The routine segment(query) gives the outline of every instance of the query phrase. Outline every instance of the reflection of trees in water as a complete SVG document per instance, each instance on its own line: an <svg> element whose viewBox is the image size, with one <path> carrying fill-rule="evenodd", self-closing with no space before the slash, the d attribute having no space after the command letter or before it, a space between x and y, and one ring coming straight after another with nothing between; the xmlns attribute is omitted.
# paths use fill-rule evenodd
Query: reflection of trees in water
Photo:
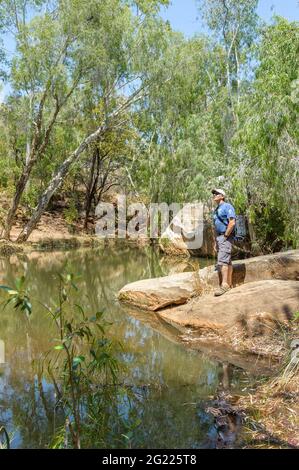
<svg viewBox="0 0 299 470"><path fill-rule="evenodd" d="M142 419L141 425L134 435L136 445L149 447L154 446L191 446L195 443L199 443L202 437L201 425L194 405L184 405L184 403L192 403L213 393L218 384L218 366L207 358L193 351L187 351L183 347L171 342L149 327L142 324L139 320L124 313L117 303L115 297L118 290L126 283L145 278L168 274L161 268L159 255L149 247L142 250L116 246L112 248L104 248L53 254L47 253L24 260L19 264L10 264L7 260L2 267L5 272L3 282L11 285L16 277L22 275L25 267L27 274L27 283L30 288L31 296L39 299L50 306L56 302L58 293L55 274L62 269L66 262L66 271L80 274L77 284L80 290L77 295L78 303L91 313L105 310L107 319L113 323L110 332L111 337L122 342L124 347L122 357L127 366L126 374L123 380L134 387L136 396L125 402L126 412ZM7 410L6 417L14 428L19 427L22 438L22 447L43 446L52 432L54 416L51 412L54 402L53 391L43 382L43 389L39 387L30 360L37 361L42 352L52 347L55 334L51 324L40 307L34 302L34 312L30 321L26 323L21 315L8 308L0 315L0 337L5 341L7 360L9 367L4 379L7 388L1 399L1 405Z"/></svg>
<svg viewBox="0 0 299 470"><path fill-rule="evenodd" d="M52 389L48 386L39 393L39 388L35 369L28 361L27 352L23 344L21 347L15 349L14 353L9 356L9 367L5 368L4 376L0 382L3 380L5 384L0 395L0 421L6 424L13 436L12 445L14 447L21 446L22 448L43 447L49 442L49 436L53 434L54 420L54 414L50 411L54 409L55 398ZM56 417L56 424L60 423L58 414Z"/></svg>
<svg viewBox="0 0 299 470"><path fill-rule="evenodd" d="M150 277L155 277L167 274L160 266L160 257L157 251L150 247L146 247L142 250L115 245L111 247L106 247L89 250L80 250L76 251L51 253L33 253L18 259L15 255L12 263L7 260L1 260L0 271L4 274L3 282L12 283L15 278L25 273L32 293L42 300L49 300L56 295L55 284L51 279L64 268L69 272L81 274L81 280L77 282L81 289L80 295L86 295L90 300L90 305L97 307L100 300L104 306L108 306L113 301L118 290L125 284L132 281Z"/></svg>
<svg viewBox="0 0 299 470"><path fill-rule="evenodd" d="M0 329L1 335L5 343L6 355L6 362L3 375L0 379L0 421L5 422L14 436L13 446L20 445L25 448L34 446L43 447L48 441L53 429L54 414L49 411L54 407L55 398L52 391L48 386L41 393L36 372L36 364L42 353L53 347L51 331L52 323L43 315L37 314L29 320L19 312L6 308L1 314Z"/></svg>

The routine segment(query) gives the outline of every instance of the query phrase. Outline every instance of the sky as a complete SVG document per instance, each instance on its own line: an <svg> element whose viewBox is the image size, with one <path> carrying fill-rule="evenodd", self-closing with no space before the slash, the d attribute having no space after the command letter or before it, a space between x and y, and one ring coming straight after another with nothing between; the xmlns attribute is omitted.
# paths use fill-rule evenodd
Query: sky
<svg viewBox="0 0 299 470"><path fill-rule="evenodd" d="M173 29L183 32L187 38L197 33L207 32L206 28L201 19L197 7L196 0L171 0L171 5L167 8L162 8L161 15L164 19L169 21ZM276 14L284 17L291 21L295 20L299 21L299 0L259 0L258 12L261 18L267 22L271 22L271 18ZM0 103L2 103L5 92L5 87L2 87L0 82ZM7 40L5 45L7 49L12 50L13 46L10 41Z"/></svg>
<svg viewBox="0 0 299 470"><path fill-rule="evenodd" d="M196 0L171 0L171 4L167 9L163 8L160 15L165 19L169 20L173 29L183 32L188 38L197 33L203 32L207 31L199 15ZM267 22L271 22L271 18L276 14L284 17L290 20L295 20L299 21L299 0L259 0L258 13L261 17L261 18Z"/></svg>

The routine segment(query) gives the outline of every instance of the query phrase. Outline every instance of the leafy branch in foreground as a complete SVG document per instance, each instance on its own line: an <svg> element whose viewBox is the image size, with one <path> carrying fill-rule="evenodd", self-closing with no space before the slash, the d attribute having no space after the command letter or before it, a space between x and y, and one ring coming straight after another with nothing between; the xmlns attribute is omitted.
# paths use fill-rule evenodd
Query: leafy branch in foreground
<svg viewBox="0 0 299 470"><path fill-rule="evenodd" d="M55 393L56 401L53 411L59 410L59 414L62 418L55 427L51 447L64 448L73 447L78 449L82 447L94 447L107 445L106 439L108 435L110 447L115 440L129 446L128 437L132 428L122 416L119 410L119 402L123 393L129 393L119 385L118 377L120 370L120 365L116 357L116 346L106 335L106 329L110 324L104 320L102 312L96 312L93 316L88 316L80 305L75 302L76 294L79 290L75 283L73 274L59 274L58 300L53 308L35 299L52 320L58 336L54 338L55 344L38 362L38 378L39 388L43 388L43 378L47 379L53 386ZM31 314L32 310L28 289L25 288L25 278L23 277L15 282L16 289L5 286L0 286L9 296L4 305L12 304L14 308L26 313L27 317Z"/></svg>
<svg viewBox="0 0 299 470"><path fill-rule="evenodd" d="M28 317L32 312L32 305L29 298L29 290L25 288L25 275L15 280L15 289L4 285L0 285L0 289L6 291L9 296L7 300L4 304L4 308L9 304L13 305L14 309L18 309L24 312Z"/></svg>

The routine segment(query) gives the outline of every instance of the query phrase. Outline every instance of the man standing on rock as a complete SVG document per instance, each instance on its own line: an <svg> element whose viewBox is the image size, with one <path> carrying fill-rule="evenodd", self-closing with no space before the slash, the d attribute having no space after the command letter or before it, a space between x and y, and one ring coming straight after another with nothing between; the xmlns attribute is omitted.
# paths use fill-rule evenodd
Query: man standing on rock
<svg viewBox="0 0 299 470"><path fill-rule="evenodd" d="M212 193L214 196L214 201L217 205L213 215L214 220L215 234L216 241L215 246L215 251L217 251L217 263L219 279L219 289L216 290L214 295L219 296L224 294L232 288L232 274L233 270L231 258L233 245L236 220L236 216L234 207L225 201L226 193L221 189L213 189Z"/></svg>

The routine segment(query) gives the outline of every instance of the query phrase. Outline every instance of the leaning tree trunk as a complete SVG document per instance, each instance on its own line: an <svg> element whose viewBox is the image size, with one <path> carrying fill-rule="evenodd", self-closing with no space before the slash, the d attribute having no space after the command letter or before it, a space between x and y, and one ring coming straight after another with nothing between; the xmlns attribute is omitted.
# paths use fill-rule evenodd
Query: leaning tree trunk
<svg viewBox="0 0 299 470"><path fill-rule="evenodd" d="M16 212L18 208L21 198L28 182L32 169L34 163L34 159L31 159L26 165L17 183L16 188L15 194L13 199L11 207L7 215L4 232L4 238L8 240L10 237L10 233L16 216Z"/></svg>
<svg viewBox="0 0 299 470"><path fill-rule="evenodd" d="M33 168L38 159L43 153L47 147L52 129L56 121L59 112L61 108L57 101L55 109L45 133L43 141L39 144L42 122L42 118L44 105L47 95L47 90L45 90L39 106L39 110L36 119L37 128L31 145L29 138L27 140L25 165L21 175L17 183L14 198L11 207L7 216L4 233L4 238L9 239L11 230L22 195L25 190ZM70 94L66 95L70 97Z"/></svg>
<svg viewBox="0 0 299 470"><path fill-rule="evenodd" d="M101 126L93 133L83 140L77 149L63 162L50 182L47 188L39 199L39 202L31 218L19 235L17 239L19 243L26 241L38 223L50 200L53 195L63 182L64 178L67 174L71 165L75 162L86 148L92 143L99 139L99 138L109 127L108 121ZM133 93L124 104L121 105L110 117L110 121L118 117L126 109L141 99L143 87ZM118 126L123 123L118 123L117 126Z"/></svg>
<svg viewBox="0 0 299 470"><path fill-rule="evenodd" d="M93 133L94 134L89 135L69 157L63 162L50 182L47 188L42 195L39 200L39 202L31 218L19 235L17 239L19 243L26 241L38 223L50 200L53 195L63 182L65 177L68 172L70 167L79 157L84 150L92 143L97 140L104 131L106 129L102 126Z"/></svg>

